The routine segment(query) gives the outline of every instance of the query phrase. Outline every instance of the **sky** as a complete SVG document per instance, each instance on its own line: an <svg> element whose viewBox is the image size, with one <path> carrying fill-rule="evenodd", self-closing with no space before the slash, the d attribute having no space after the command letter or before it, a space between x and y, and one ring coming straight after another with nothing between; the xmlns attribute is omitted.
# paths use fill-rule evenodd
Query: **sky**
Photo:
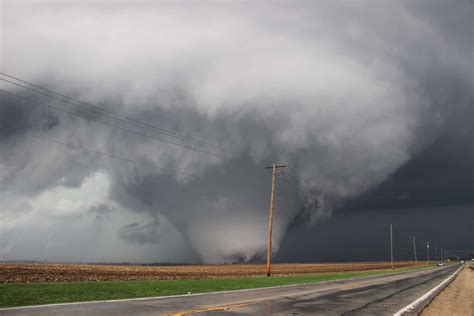
<svg viewBox="0 0 474 316"><path fill-rule="evenodd" d="M427 242L445 249L472 250L474 246L474 130L472 122L474 115L474 4L470 1L381 1L251 2L35 1L1 1L0 81L0 260L27 260L81 262L184 262L211 263L261 260L265 257L271 172L263 167L275 162L288 165L277 180L273 240L275 261L286 262L388 260L388 224L394 224L396 258L411 259L410 237L417 236L421 254Z"/></svg>

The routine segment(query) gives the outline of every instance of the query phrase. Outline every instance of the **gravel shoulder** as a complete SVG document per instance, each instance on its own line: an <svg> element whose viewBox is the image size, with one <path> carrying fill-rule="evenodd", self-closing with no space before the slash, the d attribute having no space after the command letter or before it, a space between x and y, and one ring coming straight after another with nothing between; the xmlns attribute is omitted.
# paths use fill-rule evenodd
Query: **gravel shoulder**
<svg viewBox="0 0 474 316"><path fill-rule="evenodd" d="M459 274L455 280L447 287L425 308L421 314L423 316L472 315L474 308L474 269L471 269L467 264L464 269Z"/></svg>

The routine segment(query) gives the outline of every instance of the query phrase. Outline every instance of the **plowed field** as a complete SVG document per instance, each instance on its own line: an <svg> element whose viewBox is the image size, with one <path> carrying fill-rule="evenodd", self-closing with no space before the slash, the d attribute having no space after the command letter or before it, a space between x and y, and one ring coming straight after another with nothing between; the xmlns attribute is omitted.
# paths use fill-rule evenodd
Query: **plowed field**
<svg viewBox="0 0 474 316"><path fill-rule="evenodd" d="M203 265L163 266L140 266L73 264L11 263L0 263L0 283L60 282L97 281L138 280L157 280L190 279L230 278L237 277L260 276L265 274L265 264L237 264ZM345 263L301 264L272 264L272 274L276 276L298 275L305 274L377 270L390 268L390 262L370 262L366 263ZM396 262L394 267L399 268L413 266L414 262Z"/></svg>

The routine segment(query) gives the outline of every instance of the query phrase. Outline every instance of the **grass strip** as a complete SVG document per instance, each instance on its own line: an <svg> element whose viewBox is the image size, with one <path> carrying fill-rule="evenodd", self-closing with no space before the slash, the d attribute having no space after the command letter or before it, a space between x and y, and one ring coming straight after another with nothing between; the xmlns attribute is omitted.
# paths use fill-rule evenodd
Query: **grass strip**
<svg viewBox="0 0 474 316"><path fill-rule="evenodd" d="M85 282L59 283L8 283L0 284L0 307L10 307L87 301L120 299L175 295L194 293L201 293L236 290L288 285L363 277L430 268L431 266L407 267L406 268L351 272L315 274L271 277L254 277L215 279L183 280L128 281L107 281Z"/></svg>

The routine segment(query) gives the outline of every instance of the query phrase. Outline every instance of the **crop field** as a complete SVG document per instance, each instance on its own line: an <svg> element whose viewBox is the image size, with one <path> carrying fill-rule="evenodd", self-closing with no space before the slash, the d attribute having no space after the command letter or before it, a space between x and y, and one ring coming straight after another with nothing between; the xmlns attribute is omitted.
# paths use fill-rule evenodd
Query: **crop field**
<svg viewBox="0 0 474 316"><path fill-rule="evenodd" d="M264 275L267 267L263 264L235 264L201 265L161 266L100 265L82 264L55 264L33 263L0 263L0 283L63 282L100 281L123 281L158 280L208 279L225 278L255 277ZM304 264L272 264L272 275L277 276L304 275L310 274L355 272L390 269L390 262L367 262L363 263L326 263ZM413 267L415 262L404 261L395 263L395 268ZM426 264L419 261L418 266Z"/></svg>

